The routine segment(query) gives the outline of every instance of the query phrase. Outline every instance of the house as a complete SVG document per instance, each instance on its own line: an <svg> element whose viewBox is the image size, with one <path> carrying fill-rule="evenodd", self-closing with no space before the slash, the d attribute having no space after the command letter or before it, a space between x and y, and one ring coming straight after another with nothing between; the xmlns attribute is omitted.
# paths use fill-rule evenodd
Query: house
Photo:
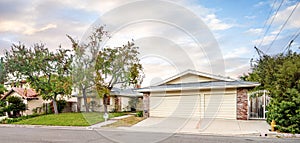
<svg viewBox="0 0 300 143"><path fill-rule="evenodd" d="M193 70L187 70L152 86L136 89L137 92L143 93L144 115L148 117L166 117L189 118L216 118L231 119L248 120L248 98L247 94L248 90L253 88L259 85L259 83L241 81L232 79L231 78L214 75Z"/></svg>
<svg viewBox="0 0 300 143"><path fill-rule="evenodd" d="M139 110L137 111L142 111L142 100L143 94L136 92L131 89L125 89L113 88L108 99L108 103L107 108L108 112L113 112L118 111L116 112L123 111L134 111ZM99 97L96 93L90 93L87 97L87 103L89 107L89 111L96 112L104 112L104 110L103 99ZM86 111L86 109L84 103L84 99L82 95L78 95L78 107L80 107L80 111Z"/></svg>
<svg viewBox="0 0 300 143"><path fill-rule="evenodd" d="M49 109L46 109L49 104L52 104L52 101L48 100L43 100L41 96L37 95L39 94L35 92L35 90L30 88L30 83L24 80L17 84L9 82L8 82L4 84L6 89L8 90L8 92L4 94L1 100L5 100L7 96L16 96L21 98L26 105L27 109L25 112L22 113L25 115L29 115L34 113L33 110L37 110L38 113L48 110ZM77 112L77 98L75 97L68 97L66 96L62 97L59 95L58 94L58 99L61 99L66 101L66 105L64 108L63 112Z"/></svg>
<svg viewBox="0 0 300 143"><path fill-rule="evenodd" d="M1 100L5 100L7 97L12 96L20 97L23 101L24 104L25 102L26 107L26 111L23 112L24 115L29 115L33 113L33 111L32 110L38 107L44 106L43 105L43 99L39 96L38 95L34 90L29 88L30 89L17 87L12 87L8 92L4 94L4 95L1 99Z"/></svg>
<svg viewBox="0 0 300 143"><path fill-rule="evenodd" d="M64 96L62 99L66 101L66 106L65 104L64 108L62 112L78 112L79 110L78 111L78 106L77 102L78 98L74 96L68 97Z"/></svg>

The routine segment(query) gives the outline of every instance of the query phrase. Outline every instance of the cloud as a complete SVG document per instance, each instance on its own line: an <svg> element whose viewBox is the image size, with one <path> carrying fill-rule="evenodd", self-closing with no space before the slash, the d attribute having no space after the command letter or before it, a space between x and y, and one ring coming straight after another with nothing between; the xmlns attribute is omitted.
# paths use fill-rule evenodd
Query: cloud
<svg viewBox="0 0 300 143"><path fill-rule="evenodd" d="M256 7L261 7L269 3L266 1L261 1L257 3L253 6Z"/></svg>
<svg viewBox="0 0 300 143"><path fill-rule="evenodd" d="M47 24L46 26L39 28L35 29L37 28L30 27L23 32L25 34L30 35L34 34L38 32L46 31L46 30L55 28L58 26L54 24Z"/></svg>
<svg viewBox="0 0 300 143"><path fill-rule="evenodd" d="M137 1L138 0L130 0L126 1L122 0L93 0L85 1L75 0L77 1L71 0L63 0L65 1L60 1L61 4L68 7L72 7L76 9L82 10L90 12L96 12L100 14L102 14L120 6L126 4Z"/></svg>
<svg viewBox="0 0 300 143"><path fill-rule="evenodd" d="M262 46L265 46L271 43L274 39L276 35L267 35L269 36L265 36L263 39L263 41ZM254 44L256 44L261 42L262 40L262 39L258 39L251 42Z"/></svg>
<svg viewBox="0 0 300 143"><path fill-rule="evenodd" d="M35 32L40 32L45 31L49 29L52 29L57 27L57 25L53 24L48 24L40 28L37 28L33 26L35 24L31 23L22 23L19 21L1 21L0 24L0 32L10 32L19 33L27 35L31 35L37 33Z"/></svg>
<svg viewBox="0 0 300 143"><path fill-rule="evenodd" d="M217 10L216 10L212 8L207 8L201 5L199 5L199 2L195 0L185 1L187 0L178 0L177 3L192 11L195 14L201 18L204 22L211 30L216 31L226 30L233 27L234 25L235 24L224 22L224 20L222 19L218 18L217 14Z"/></svg>
<svg viewBox="0 0 300 143"><path fill-rule="evenodd" d="M289 6L287 6L277 13L277 15L275 15L275 14L268 19L269 22L268 23L274 18L273 24L271 25L270 32L262 39L257 39L251 42L255 44L262 42L261 41L263 40L262 46L266 46L270 44L271 44L278 33L280 34L279 35L276 40L275 42L276 42L280 41L281 43L279 44L285 44L288 42L289 38L291 35L291 33L295 33L293 31L298 29L299 27L300 29L300 20L298 17L299 14L300 16L300 9L298 5L298 7L291 16L289 20L286 24L282 31L279 33L281 28L282 28L282 26L290 15L293 9L295 8L296 4L297 3L295 3L291 5L290 6L291 2L287 2L286 6L287 5L289 4ZM287 41L281 41L285 39ZM277 45L272 45L275 46Z"/></svg>
<svg viewBox="0 0 300 143"><path fill-rule="evenodd" d="M237 79L244 74L246 74L250 72L251 72L249 59L236 58L234 59L228 59L225 61L226 69L226 76L227 76ZM234 64L233 63L233 61L239 61L238 63ZM233 66L231 65L235 65L236 66Z"/></svg>
<svg viewBox="0 0 300 143"><path fill-rule="evenodd" d="M270 21L275 16L274 21L273 23L281 26L287 19L290 15L292 11L296 5L296 3L293 5L289 6L286 8L278 12L276 16L274 15L268 20ZM300 13L300 9L299 6L298 6L291 17L290 18L286 25L285 29L299 28L300 26L300 21L299 17Z"/></svg>
<svg viewBox="0 0 300 143"><path fill-rule="evenodd" d="M256 18L256 16L254 15L248 15L244 16L246 19L250 19L251 20Z"/></svg>
<svg viewBox="0 0 300 143"><path fill-rule="evenodd" d="M250 29L245 32L247 33L255 35L258 35L262 33L263 29L261 28L250 28Z"/></svg>
<svg viewBox="0 0 300 143"><path fill-rule="evenodd" d="M145 63L147 79L150 83L151 77L157 77L160 75L154 73L157 72L167 76L189 68L207 72L216 71L216 67L220 67L218 73L224 71L223 65L222 55L215 53L220 53L220 49L217 49L218 45L208 39L210 33L206 34L204 29L199 30L199 27L203 27L207 25L212 31L220 31L232 28L233 24L227 22L220 18L214 9L207 8L200 5L195 1L188 1L181 0L174 2L169 2L183 9L162 9L159 5L151 4L146 6L134 7L131 9L124 9L123 14L108 18L111 23L106 23L105 18L102 22L107 25L108 30L121 25L119 31L111 31L114 37L106 44L114 46L120 45L133 38L145 53L153 52L159 56L176 64L176 68L163 62L149 61ZM71 43L65 35L68 34L79 40L85 35L88 29L99 17L103 17L124 4L128 4L136 1L110 0L72 1L74 0L56 1L46 0L44 1L34 1L23 3L14 1L5 3L0 3L0 36L4 35L6 38L0 40L0 46L7 47L8 41L12 42L16 42L20 41L29 46L37 42L45 43L47 47L53 50L58 48L60 44L64 48L70 48ZM142 21L128 24L124 21L136 18L137 17L143 17L163 19L164 20L153 22L148 22ZM197 21L191 21L192 18L198 19L202 19L204 23ZM175 11L170 14L170 10ZM218 57L222 60L217 61ZM152 1L144 1L150 3ZM196 36L200 39L195 39ZM163 23L166 21L170 23ZM227 57L234 57L233 55ZM183 14L190 13L187 15Z"/></svg>
<svg viewBox="0 0 300 143"><path fill-rule="evenodd" d="M224 53L224 59L235 58L239 57L243 57L243 55L249 54L249 49L245 47L240 47L242 48L236 48L231 51L227 53Z"/></svg>
<svg viewBox="0 0 300 143"><path fill-rule="evenodd" d="M228 24L224 23L219 19L217 17L215 14L210 14L206 16L203 19L206 24L207 22L208 27L212 30L226 30L232 27L233 25Z"/></svg>

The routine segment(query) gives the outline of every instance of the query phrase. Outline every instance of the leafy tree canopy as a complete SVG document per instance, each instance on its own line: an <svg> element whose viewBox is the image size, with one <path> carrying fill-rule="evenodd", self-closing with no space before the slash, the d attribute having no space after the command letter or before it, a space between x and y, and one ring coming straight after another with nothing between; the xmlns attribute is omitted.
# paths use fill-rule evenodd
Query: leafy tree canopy
<svg viewBox="0 0 300 143"><path fill-rule="evenodd" d="M0 61L0 84L4 84L5 80L5 75L6 77L5 72L6 74L5 69L5 68L3 60L3 58L1 58Z"/></svg>
<svg viewBox="0 0 300 143"><path fill-rule="evenodd" d="M75 52L74 58L73 60L72 77L74 88L78 89L78 94L83 97L84 101L84 105L88 105L87 100L87 95L93 93L93 92L95 88L95 65L98 52L103 45L102 44L103 40L107 39L111 36L108 35L108 31L104 31L104 26L98 26L100 27L95 27L95 28L91 35L86 40L86 41L80 43L72 38L71 36L67 35L67 37L71 40L73 49ZM86 112L89 112L89 108L90 107L86 106L85 107Z"/></svg>
<svg viewBox="0 0 300 143"><path fill-rule="evenodd" d="M0 84L0 95L5 93L7 91L3 84Z"/></svg>
<svg viewBox="0 0 300 143"><path fill-rule="evenodd" d="M19 82L26 79L30 84L44 99L48 99L53 101L55 113L58 113L56 104L56 100L57 95L66 95L71 94L71 80L69 80L70 75L71 71L72 55L69 54L70 50L60 48L55 52L49 51L49 49L45 48L43 44L35 44L30 48L26 48L24 44L19 43L18 45L13 44L10 52L7 51L5 57L5 63L6 71L13 81L14 82Z"/></svg>
<svg viewBox="0 0 300 143"><path fill-rule="evenodd" d="M139 62L138 55L139 54L138 49L134 44L134 42L129 42L121 47L111 48L105 48L99 51L98 53L95 67L96 71L96 79L95 77L96 85L96 89L99 96L104 98L104 104L106 107L106 98L110 93L111 89L117 84L121 87L128 87L126 86L141 84L142 80L144 76L143 73L142 66Z"/></svg>
<svg viewBox="0 0 300 143"><path fill-rule="evenodd" d="M10 96L6 98L6 100L8 103L7 107L6 108L7 112L11 112L12 110L13 114L12 117L16 117L20 116L20 112L23 111L27 110L26 109L26 105L25 105L20 97L12 96Z"/></svg>
<svg viewBox="0 0 300 143"><path fill-rule="evenodd" d="M271 100L267 108L268 109L267 116L267 121L270 122L273 120L275 120L279 128L279 130L285 132L300 133L300 70L300 54L290 51L286 54L281 54L273 56L268 56L266 55L260 58L257 63L253 68L253 72L243 78L249 81L256 81L262 84L256 89L266 89L270 92Z"/></svg>

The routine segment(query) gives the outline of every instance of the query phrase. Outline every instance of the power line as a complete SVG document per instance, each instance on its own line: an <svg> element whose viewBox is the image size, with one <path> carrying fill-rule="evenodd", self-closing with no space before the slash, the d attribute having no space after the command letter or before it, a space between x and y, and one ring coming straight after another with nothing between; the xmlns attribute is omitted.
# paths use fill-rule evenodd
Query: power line
<svg viewBox="0 0 300 143"><path fill-rule="evenodd" d="M275 5L277 1L278 0L274 0L271 8L265 21L262 29L265 29L267 25L268 21L270 18L273 11L275 7ZM258 39L262 39L260 43L259 43L259 47L260 47L264 39L264 38L269 30L274 20L274 16L273 18L264 34L261 33L258 37ZM260 58L263 54L264 56L264 54L260 49L255 46L254 47L254 48L258 54ZM284 0L282 0L280 6L277 8L276 15L278 11L282 4ZM251 66L255 55L253 55L250 61L251 64ZM258 41L257 41L255 45L257 45L258 43Z"/></svg>
<svg viewBox="0 0 300 143"><path fill-rule="evenodd" d="M260 47L262 44L271 26L276 16L284 1L285 0L282 0L280 4L276 10L276 11L268 27L267 26L267 30L266 30L262 39L258 47Z"/></svg>
<svg viewBox="0 0 300 143"><path fill-rule="evenodd" d="M266 29L265 28L268 22L268 20L271 16L272 12L277 1L278 0L274 0L273 5L272 3L272 8L271 8L267 17L265 21L262 29ZM263 34L261 33L258 37L258 39L261 39ZM267 31L265 31L264 35L265 35ZM257 46L258 42L258 40L256 44ZM261 42L262 44L262 41Z"/></svg>
<svg viewBox="0 0 300 143"><path fill-rule="evenodd" d="M298 32L297 30L293 36L291 36L291 37L288 44L286 45L283 52L281 53L284 53L290 49L288 48L290 48L292 43L297 39L300 34L300 28L298 28Z"/></svg>
<svg viewBox="0 0 300 143"><path fill-rule="evenodd" d="M283 29L286 25L290 18L291 17L298 6L299 2L295 5L295 7L294 8L284 23L281 27L279 31L275 37L270 45L266 51L267 53L268 51L272 46L273 44L276 40Z"/></svg>

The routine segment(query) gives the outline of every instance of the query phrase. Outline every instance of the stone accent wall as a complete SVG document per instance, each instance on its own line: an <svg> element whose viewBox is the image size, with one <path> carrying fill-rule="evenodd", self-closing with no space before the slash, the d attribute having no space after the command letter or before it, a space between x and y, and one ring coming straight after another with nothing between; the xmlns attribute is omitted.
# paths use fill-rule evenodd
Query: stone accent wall
<svg viewBox="0 0 300 143"><path fill-rule="evenodd" d="M236 109L237 113L237 119L240 120L247 120L248 118L248 96L247 94L248 90L246 89L237 89L237 111Z"/></svg>
<svg viewBox="0 0 300 143"><path fill-rule="evenodd" d="M149 114L150 110L150 94L148 93L143 93L143 116L147 118L150 116L150 112Z"/></svg>

